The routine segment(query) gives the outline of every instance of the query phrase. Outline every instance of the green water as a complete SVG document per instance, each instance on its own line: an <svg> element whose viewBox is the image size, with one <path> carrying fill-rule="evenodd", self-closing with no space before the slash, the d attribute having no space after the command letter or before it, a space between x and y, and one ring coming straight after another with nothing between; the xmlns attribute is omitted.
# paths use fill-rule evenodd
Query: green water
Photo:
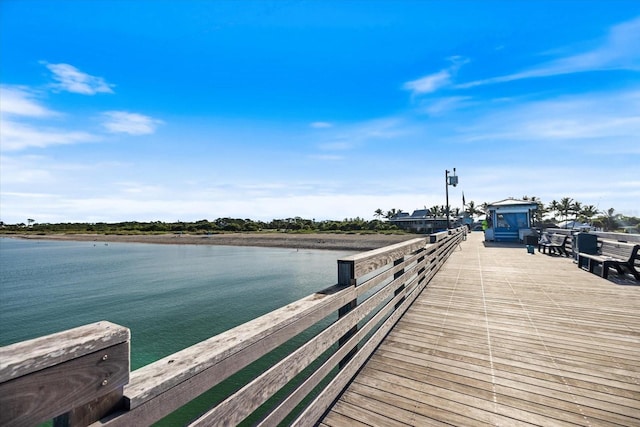
<svg viewBox="0 0 640 427"><path fill-rule="evenodd" d="M0 238L0 346L102 320L107 320L130 328L132 334L131 349L131 364L133 370L336 283L337 259L351 252L216 246L129 244L123 243L34 241ZM179 420L189 420L197 410L186 409ZM223 390L233 389L237 380L232 378ZM209 396L207 400L218 400L219 396ZM179 423L173 418L167 425Z"/></svg>

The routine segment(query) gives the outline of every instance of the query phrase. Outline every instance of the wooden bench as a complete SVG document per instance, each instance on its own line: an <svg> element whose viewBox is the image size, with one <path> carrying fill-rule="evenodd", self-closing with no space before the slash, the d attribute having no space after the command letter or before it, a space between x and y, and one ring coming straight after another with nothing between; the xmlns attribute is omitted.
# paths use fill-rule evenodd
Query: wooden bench
<svg viewBox="0 0 640 427"><path fill-rule="evenodd" d="M602 264L602 270L601 275L604 279L608 277L608 270L613 267L617 270L619 274L624 275L626 269L634 276L636 280L640 280L640 272L637 265L640 263L640 245L615 241L603 240L600 250L600 254L595 254L578 253L578 267L581 268L584 266L588 267L589 272L593 273L595 268L598 264Z"/></svg>
<svg viewBox="0 0 640 427"><path fill-rule="evenodd" d="M546 253L547 248L550 254L557 252L560 256L561 255L569 256L565 248L566 243L569 236L561 234L555 234L555 233L550 236L548 241L543 240L541 239L538 243L538 252L542 251L542 253Z"/></svg>

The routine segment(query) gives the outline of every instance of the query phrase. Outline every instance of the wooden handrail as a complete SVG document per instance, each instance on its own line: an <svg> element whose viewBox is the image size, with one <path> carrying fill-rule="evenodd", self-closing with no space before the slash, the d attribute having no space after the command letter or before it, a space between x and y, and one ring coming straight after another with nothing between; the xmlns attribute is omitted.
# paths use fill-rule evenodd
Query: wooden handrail
<svg viewBox="0 0 640 427"><path fill-rule="evenodd" d="M463 227L339 259L337 284L129 373L129 330L105 321L0 349L0 381L1 425L31 425L56 416L56 425L113 426L148 425L161 419L309 328L337 313L339 317L298 348L194 421L191 425L237 424L287 386L291 388L287 396L276 402L260 422L264 426L277 425L295 410L299 412L293 423L297 425L313 425L342 390L464 237L467 229ZM45 394L33 389L45 378L54 378L54 383L69 375L68 367L90 359L82 378L71 381L65 395L49 390ZM24 402L29 399L39 401L47 409L34 411ZM302 409L299 404L315 389L316 397ZM86 408L100 403L100 411L88 415ZM314 363L318 365L310 373L307 368ZM33 388L23 392L24 382ZM37 412L37 416L26 417L26 413ZM12 397L18 395L28 396L20 400ZM319 391L319 384L329 383Z"/></svg>
<svg viewBox="0 0 640 427"><path fill-rule="evenodd" d="M14 344L0 348L0 426L32 426L58 416L58 424L86 425L117 409L122 399L123 387L129 380L130 364L129 349L130 333L128 329L110 322L102 321L43 337Z"/></svg>

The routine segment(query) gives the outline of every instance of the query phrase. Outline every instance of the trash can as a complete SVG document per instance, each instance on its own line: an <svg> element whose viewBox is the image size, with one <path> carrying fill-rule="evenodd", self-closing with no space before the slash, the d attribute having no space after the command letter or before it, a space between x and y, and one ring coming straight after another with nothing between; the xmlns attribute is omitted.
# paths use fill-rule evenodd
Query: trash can
<svg viewBox="0 0 640 427"><path fill-rule="evenodd" d="M574 259L578 260L578 253L594 254L598 254L597 239L597 235L583 232L573 234L572 239L572 247Z"/></svg>

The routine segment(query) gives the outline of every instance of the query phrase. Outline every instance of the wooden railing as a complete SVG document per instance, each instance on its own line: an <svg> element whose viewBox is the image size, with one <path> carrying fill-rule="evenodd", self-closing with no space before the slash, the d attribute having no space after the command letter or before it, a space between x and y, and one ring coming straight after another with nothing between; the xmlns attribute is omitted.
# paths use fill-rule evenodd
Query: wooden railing
<svg viewBox="0 0 640 427"><path fill-rule="evenodd" d="M277 425L284 420L291 425L314 425L353 377L393 326L466 235L464 227L385 247L338 260L338 281L336 285L302 299L131 372L129 358L129 329L107 322L100 322L44 337L0 348L0 426L31 426L52 418L55 426L130 426L149 425L163 418L309 328L337 313L339 317L303 344L196 419L190 425L237 425L266 402L272 405L256 423L265 426ZM287 394L274 402L273 396L287 387Z"/></svg>

